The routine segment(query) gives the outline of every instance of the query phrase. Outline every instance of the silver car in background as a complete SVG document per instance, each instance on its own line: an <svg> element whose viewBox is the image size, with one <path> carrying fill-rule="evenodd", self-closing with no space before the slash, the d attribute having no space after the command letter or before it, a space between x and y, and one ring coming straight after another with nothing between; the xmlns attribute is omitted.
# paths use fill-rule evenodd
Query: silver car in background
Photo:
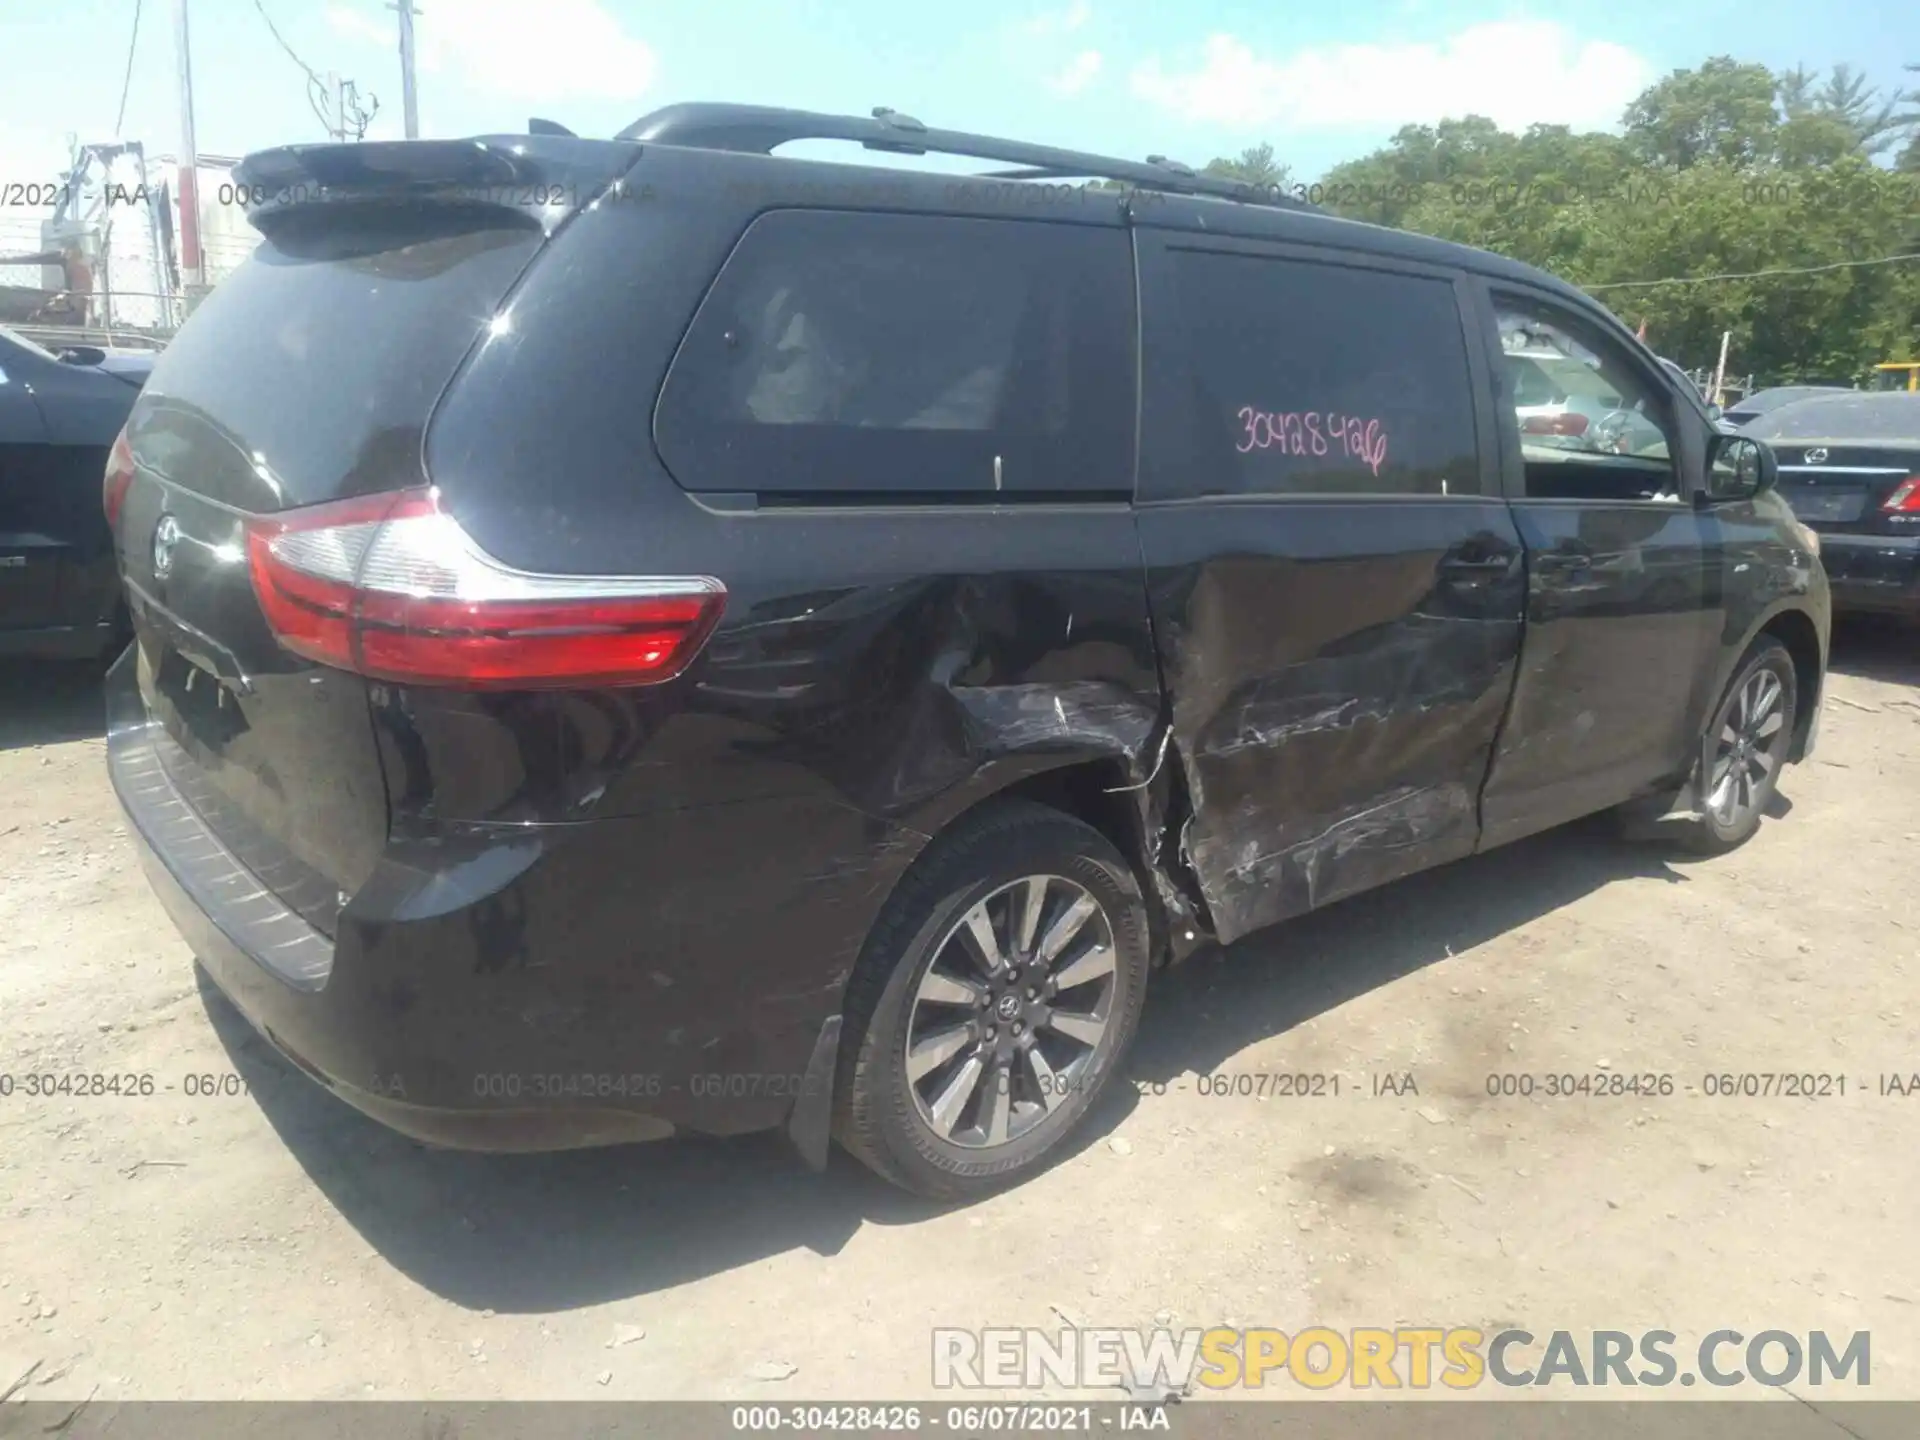
<svg viewBox="0 0 1920 1440"><path fill-rule="evenodd" d="M1513 386L1515 409L1524 442L1547 447L1633 455L1663 452L1666 442L1657 424L1624 401L1594 365L1549 346L1529 346L1504 352Z"/></svg>

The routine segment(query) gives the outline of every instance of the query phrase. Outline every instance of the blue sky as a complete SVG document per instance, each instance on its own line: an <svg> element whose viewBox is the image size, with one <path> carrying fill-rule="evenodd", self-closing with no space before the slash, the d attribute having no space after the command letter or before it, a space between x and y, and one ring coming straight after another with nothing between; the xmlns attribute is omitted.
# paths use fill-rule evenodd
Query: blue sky
<svg viewBox="0 0 1920 1440"><path fill-rule="evenodd" d="M1810 0L1568 0L1538 5L1399 0L1263 5L1241 0L998 0L946 5L857 0L418 0L422 133L447 136L521 127L532 113L559 119L582 133L610 133L647 110L680 99L731 99L860 113L884 103L933 123L1133 156L1162 152L1193 163L1269 140L1300 180L1378 145L1399 126L1478 110L1515 129L1536 120L1609 128L1630 96L1663 73L1723 52L1775 66L1853 64L1885 87L1902 83L1901 61L1920 61L1920 13L1909 0L1818 6ZM398 136L401 112L393 13L378 0L190 0L200 150L231 155L276 143L322 140L301 72L273 40L258 4L309 66L350 76L382 102L373 136ZM86 140L112 139L136 0L11 0L0 8L0 182L51 178L71 132ZM144 0L123 134L161 153L178 143L171 0Z"/></svg>

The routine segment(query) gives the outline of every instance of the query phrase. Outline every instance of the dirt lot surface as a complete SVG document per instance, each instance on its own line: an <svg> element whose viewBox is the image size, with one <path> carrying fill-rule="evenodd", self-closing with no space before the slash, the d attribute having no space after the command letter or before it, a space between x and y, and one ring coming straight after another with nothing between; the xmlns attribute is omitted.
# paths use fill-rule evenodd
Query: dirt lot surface
<svg viewBox="0 0 1920 1440"><path fill-rule="evenodd" d="M0 1073L152 1075L152 1097L0 1098L0 1390L35 1364L30 1398L848 1398L931 1394L930 1327L946 1325L1463 1325L1622 1329L1872 1331L1872 1397L1920 1397L1920 1099L1879 1095L1880 1076L1920 1072L1920 639L1875 629L1839 636L1819 755L1787 776L1781 815L1733 857L1688 862L1582 824L1403 883L1187 965L1155 982L1125 1090L1096 1113L1081 1151L1028 1185L971 1208L936 1209L895 1193L838 1154L824 1178L804 1174L769 1137L518 1159L428 1153L364 1120L281 1063L203 982L140 875L105 776L93 675L8 671L0 731ZM1673 1095L1559 1099L1490 1097L1489 1074L1671 1074ZM1725 1071L1844 1075L1847 1093L1822 1099L1708 1098L1702 1077ZM1201 1076L1337 1073L1340 1095L1298 1099L1203 1093ZM199 1076L240 1076L246 1094L188 1095ZM1373 1094L1385 1075L1411 1075L1419 1093Z"/></svg>

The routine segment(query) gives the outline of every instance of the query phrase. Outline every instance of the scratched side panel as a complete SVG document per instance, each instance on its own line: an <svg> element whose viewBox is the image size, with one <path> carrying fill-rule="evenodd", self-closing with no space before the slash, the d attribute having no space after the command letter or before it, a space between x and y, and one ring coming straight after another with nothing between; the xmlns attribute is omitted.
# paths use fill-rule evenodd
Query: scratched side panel
<svg viewBox="0 0 1920 1440"><path fill-rule="evenodd" d="M1502 501L1376 504L1241 502L1142 508L1141 521L1155 623L1173 702L1174 745L1194 811L1182 838L1222 941L1419 869L1467 854L1476 843L1478 792L1512 683L1519 641L1520 572L1469 585L1448 578L1440 557L1465 546L1511 544L1513 530Z"/></svg>

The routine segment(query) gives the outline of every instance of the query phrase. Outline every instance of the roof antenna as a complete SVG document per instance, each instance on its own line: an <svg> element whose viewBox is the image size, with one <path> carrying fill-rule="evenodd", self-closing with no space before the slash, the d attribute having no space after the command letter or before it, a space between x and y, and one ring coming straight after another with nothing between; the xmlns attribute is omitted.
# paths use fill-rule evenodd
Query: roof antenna
<svg viewBox="0 0 1920 1440"><path fill-rule="evenodd" d="M555 121L534 117L528 121L528 134L533 135L545 135L577 138L574 132Z"/></svg>

